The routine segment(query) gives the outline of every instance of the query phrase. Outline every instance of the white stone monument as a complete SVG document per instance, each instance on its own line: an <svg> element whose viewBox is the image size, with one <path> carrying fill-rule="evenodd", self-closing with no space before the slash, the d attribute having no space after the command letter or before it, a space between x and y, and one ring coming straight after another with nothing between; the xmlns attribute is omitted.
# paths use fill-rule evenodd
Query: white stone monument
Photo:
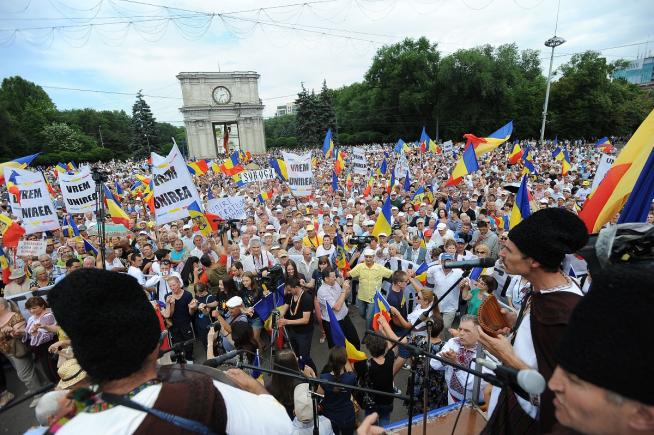
<svg viewBox="0 0 654 435"><path fill-rule="evenodd" d="M243 72L183 72L176 75L181 84L183 103L182 112L187 133L189 159L215 158L235 150L249 151L253 153L262 153L266 152L263 117L263 105L258 94L258 73L250 71Z"/></svg>

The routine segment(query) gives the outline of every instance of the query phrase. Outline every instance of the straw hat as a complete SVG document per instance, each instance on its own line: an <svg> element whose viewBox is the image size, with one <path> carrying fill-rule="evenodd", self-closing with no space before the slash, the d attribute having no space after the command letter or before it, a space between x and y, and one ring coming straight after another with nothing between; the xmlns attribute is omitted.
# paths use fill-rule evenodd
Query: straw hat
<svg viewBox="0 0 654 435"><path fill-rule="evenodd" d="M58 369L58 374L61 379L56 388L62 390L67 389L83 380L87 377L87 373L81 367L75 358L73 358L64 362Z"/></svg>

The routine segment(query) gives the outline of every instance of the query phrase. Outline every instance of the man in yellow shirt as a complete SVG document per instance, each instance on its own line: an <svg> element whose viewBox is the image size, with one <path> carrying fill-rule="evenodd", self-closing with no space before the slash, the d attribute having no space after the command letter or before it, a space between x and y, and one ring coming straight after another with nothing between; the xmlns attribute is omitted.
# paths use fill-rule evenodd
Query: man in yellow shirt
<svg viewBox="0 0 654 435"><path fill-rule="evenodd" d="M310 224L306 226L307 235L303 239L303 245L311 248L315 252L318 246L322 245L322 238L316 233L315 228L313 224Z"/></svg>
<svg viewBox="0 0 654 435"><path fill-rule="evenodd" d="M374 310L374 307L372 303L375 292L381 288L383 278L390 278L393 272L389 269L376 263L374 257L376 252L370 248L366 248L363 253L364 257L364 262L360 263L347 273L350 278L358 278L359 282L356 306L359 311L360 315L366 319L366 328L370 328Z"/></svg>

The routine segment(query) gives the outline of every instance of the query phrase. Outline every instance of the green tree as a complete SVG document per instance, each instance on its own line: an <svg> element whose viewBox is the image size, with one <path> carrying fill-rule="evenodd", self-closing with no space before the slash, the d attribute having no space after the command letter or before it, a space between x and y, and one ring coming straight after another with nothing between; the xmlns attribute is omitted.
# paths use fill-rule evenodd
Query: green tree
<svg viewBox="0 0 654 435"><path fill-rule="evenodd" d="M79 153L83 151L88 151L96 147L96 145L93 139L76 129L64 123L54 122L44 127L42 133L43 141L45 149L49 152L70 152Z"/></svg>
<svg viewBox="0 0 654 435"><path fill-rule="evenodd" d="M132 135L130 147L134 158L144 158L148 157L151 151L160 152L158 145L155 140L158 136L157 125L151 111L150 107L144 99L140 89L136 97L136 101L133 106L132 111Z"/></svg>
<svg viewBox="0 0 654 435"><path fill-rule="evenodd" d="M41 87L18 76L3 79L0 89L0 153L5 159L12 159L16 157L41 151L41 133L44 127L51 122L56 114L56 107L45 91Z"/></svg>
<svg viewBox="0 0 654 435"><path fill-rule="evenodd" d="M331 128L333 140L336 145L338 142L338 132L337 119L334 104L334 91L328 88L325 80L323 80L320 94L318 94L316 103L320 114L321 130L317 133L324 141L324 137L326 134L328 129Z"/></svg>
<svg viewBox="0 0 654 435"><path fill-rule="evenodd" d="M277 142L282 138L286 138L286 142L288 142L288 138L294 138L297 144L296 133L296 114L289 114L287 115L277 116L264 120L264 127L266 142L267 146L275 147L276 146L285 146L282 144Z"/></svg>

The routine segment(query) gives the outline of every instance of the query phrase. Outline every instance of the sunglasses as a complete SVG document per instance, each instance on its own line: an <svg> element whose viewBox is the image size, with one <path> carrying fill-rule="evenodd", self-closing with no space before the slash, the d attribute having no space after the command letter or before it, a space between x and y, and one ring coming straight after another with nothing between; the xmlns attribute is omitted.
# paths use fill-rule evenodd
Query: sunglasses
<svg viewBox="0 0 654 435"><path fill-rule="evenodd" d="M503 236L499 238L501 239L499 240L504 240L504 241L508 240L508 237Z"/></svg>

